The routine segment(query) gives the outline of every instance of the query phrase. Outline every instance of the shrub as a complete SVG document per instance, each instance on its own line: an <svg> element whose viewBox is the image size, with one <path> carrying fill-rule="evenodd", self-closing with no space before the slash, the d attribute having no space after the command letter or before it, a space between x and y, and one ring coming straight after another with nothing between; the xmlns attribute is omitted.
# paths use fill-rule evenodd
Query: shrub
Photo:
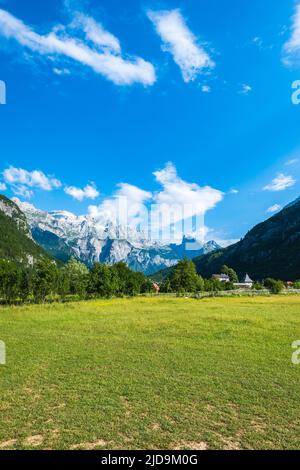
<svg viewBox="0 0 300 470"><path fill-rule="evenodd" d="M264 282L264 286L272 293L274 294L278 294L282 292L284 288L284 283L281 281L270 278L266 278Z"/></svg>
<svg viewBox="0 0 300 470"><path fill-rule="evenodd" d="M264 290L263 289L264 287L261 283L257 282L255 284L254 282L252 289L258 291Z"/></svg>

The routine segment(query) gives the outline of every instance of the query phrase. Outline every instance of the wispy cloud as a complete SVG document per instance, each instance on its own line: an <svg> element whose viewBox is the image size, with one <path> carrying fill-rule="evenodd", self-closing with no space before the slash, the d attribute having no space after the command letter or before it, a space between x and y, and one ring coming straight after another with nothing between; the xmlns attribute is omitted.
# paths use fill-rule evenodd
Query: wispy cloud
<svg viewBox="0 0 300 470"><path fill-rule="evenodd" d="M64 188L65 193L69 195L75 199L79 201L83 201L85 199L96 199L100 194L95 185L93 184L87 184L83 189L73 186L68 186Z"/></svg>
<svg viewBox="0 0 300 470"><path fill-rule="evenodd" d="M61 69L55 67L54 69L53 67L53 72L57 75L70 75L70 73L71 73L69 69L65 68Z"/></svg>
<svg viewBox="0 0 300 470"><path fill-rule="evenodd" d="M269 213L274 213L280 211L282 208L282 206L278 204L276 204L268 208L266 212Z"/></svg>
<svg viewBox="0 0 300 470"><path fill-rule="evenodd" d="M95 21L95 19L86 15L82 13L77 13L72 21L71 26L75 29L84 31L86 38L101 48L101 49L106 50L109 52L113 52L117 54L121 54L121 47L120 42L116 36L105 30L101 24Z"/></svg>
<svg viewBox="0 0 300 470"><path fill-rule="evenodd" d="M188 27L179 9L167 11L148 11L148 16L154 25L157 33L161 38L163 42L163 50L172 54L174 60L181 70L184 81L189 82L195 80L200 73L206 70L212 69L215 65L213 61L202 45L198 41L192 32Z"/></svg>
<svg viewBox="0 0 300 470"><path fill-rule="evenodd" d="M33 196L33 189L39 189L49 191L60 188L62 184L59 180L51 176L45 175L42 171L36 170L31 172L24 169L11 166L3 171L3 178L5 182L10 188L16 196L17 195L22 196L28 199Z"/></svg>
<svg viewBox="0 0 300 470"><path fill-rule="evenodd" d="M291 35L288 41L284 45L283 52L284 50L284 56L283 60L286 65L291 65L295 61L299 61L300 57L300 3L298 3L295 8L295 12L292 18L292 22Z"/></svg>
<svg viewBox="0 0 300 470"><path fill-rule="evenodd" d="M250 85L246 84L242 84L240 91L239 89L239 94L242 94L247 95L252 91L252 87Z"/></svg>
<svg viewBox="0 0 300 470"><path fill-rule="evenodd" d="M284 164L287 166L292 166L298 163L299 161L299 159L298 158L294 158L289 160Z"/></svg>
<svg viewBox="0 0 300 470"><path fill-rule="evenodd" d="M7 187L5 183L0 183L0 191L6 191Z"/></svg>
<svg viewBox="0 0 300 470"><path fill-rule="evenodd" d="M0 9L0 34L6 38L15 40L22 46L40 55L55 58L61 62L66 62L68 69L72 60L91 69L98 74L103 76L117 85L130 85L134 83L140 83L144 85L152 85L156 80L156 73L152 64L139 57L123 57L118 39L108 32L92 18L85 15L76 16L74 21L68 28L54 27L50 33L45 35L39 34L20 20L5 10ZM84 33L84 40L78 35L78 30Z"/></svg>
<svg viewBox="0 0 300 470"><path fill-rule="evenodd" d="M260 36L256 36L252 38L251 43L255 45L260 49L264 48L263 47L263 43L264 44L263 40Z"/></svg>
<svg viewBox="0 0 300 470"><path fill-rule="evenodd" d="M272 182L264 187L263 190L268 191L275 191L275 192L284 190L295 185L296 181L292 176L290 176L283 174L279 174L277 177L272 180Z"/></svg>
<svg viewBox="0 0 300 470"><path fill-rule="evenodd" d="M17 196L20 196L24 198L25 199L29 199L33 196L34 192L26 186L24 185L12 185L11 188L12 192Z"/></svg>
<svg viewBox="0 0 300 470"><path fill-rule="evenodd" d="M201 91L204 93L210 93L211 91L211 87L208 85L202 85L201 87Z"/></svg>

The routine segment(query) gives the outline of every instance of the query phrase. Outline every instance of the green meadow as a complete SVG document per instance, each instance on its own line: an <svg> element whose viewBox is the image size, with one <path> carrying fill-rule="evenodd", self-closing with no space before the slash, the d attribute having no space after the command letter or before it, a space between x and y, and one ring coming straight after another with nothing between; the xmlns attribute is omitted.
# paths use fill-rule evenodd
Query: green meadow
<svg viewBox="0 0 300 470"><path fill-rule="evenodd" d="M75 303L0 308L0 339L6 343L7 363L0 367L0 449L279 449L300 449L300 367L292 364L292 342L300 338L300 296L275 296L254 298L187 299L183 298L144 298L103 300Z"/></svg>

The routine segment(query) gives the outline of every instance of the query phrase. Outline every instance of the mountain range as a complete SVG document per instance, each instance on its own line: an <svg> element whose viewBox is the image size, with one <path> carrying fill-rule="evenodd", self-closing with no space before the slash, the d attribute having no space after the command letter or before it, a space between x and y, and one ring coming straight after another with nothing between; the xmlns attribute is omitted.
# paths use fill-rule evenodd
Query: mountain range
<svg viewBox="0 0 300 470"><path fill-rule="evenodd" d="M185 257L190 258L208 253L220 248L214 240L199 246L193 238L184 237L181 244L166 244L150 241L140 232L131 227L118 226L107 220L97 220L88 215L78 216L66 211L57 211L47 212L37 209L32 205L15 198L0 209L6 215L8 211L8 207L12 207L22 215L26 228L28 237L52 257L64 262L73 257L90 267L96 262L112 264L122 261L126 262L131 269L143 272L148 275L165 268L174 266L179 260ZM188 249L191 242L194 242L194 250Z"/></svg>
<svg viewBox="0 0 300 470"><path fill-rule="evenodd" d="M193 259L199 274L206 278L221 271L221 267L225 264L235 269L241 278L246 272L255 280L272 277L284 280L295 280L300 278L300 198L286 206L283 210L253 228L238 243L222 249L214 240L198 246L193 238L184 237L180 244L165 244L148 240L141 232L130 227L117 226L106 220L99 221L88 215L80 217L65 211L57 211L47 212L39 210L32 205L15 199L11 200L0 195L0 258L8 259L32 265L36 259L51 257L64 262L73 257L81 261L90 267L96 262L111 264L121 261L125 261L132 270L141 271L157 280L164 279L181 258ZM195 250L187 249L193 241Z"/></svg>

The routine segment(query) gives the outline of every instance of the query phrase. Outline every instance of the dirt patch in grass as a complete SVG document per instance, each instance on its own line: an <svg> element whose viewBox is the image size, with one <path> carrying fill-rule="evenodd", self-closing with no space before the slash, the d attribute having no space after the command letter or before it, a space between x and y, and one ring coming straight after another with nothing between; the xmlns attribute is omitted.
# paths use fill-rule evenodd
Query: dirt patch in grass
<svg viewBox="0 0 300 470"><path fill-rule="evenodd" d="M16 443L17 441L16 439L13 439L9 440L0 442L0 449L4 449L13 447Z"/></svg>
<svg viewBox="0 0 300 470"><path fill-rule="evenodd" d="M208 446L206 442L200 441L202 442L194 442L192 441L190 442L183 441L179 443L172 447L173 450L194 450L203 451L208 450Z"/></svg>
<svg viewBox="0 0 300 470"><path fill-rule="evenodd" d="M108 444L103 440L101 439L94 442L81 443L76 445L74 445L69 449L74 450L93 450L99 447L104 447Z"/></svg>
<svg viewBox="0 0 300 470"><path fill-rule="evenodd" d="M161 428L159 423L154 423L151 427L151 428L153 431L157 431L161 429L159 428Z"/></svg>
<svg viewBox="0 0 300 470"><path fill-rule="evenodd" d="M52 439L56 439L58 438L60 433L59 429L54 429L50 431L50 434Z"/></svg>
<svg viewBox="0 0 300 470"><path fill-rule="evenodd" d="M53 410L58 409L62 409L66 407L66 404L65 403L61 403L53 407Z"/></svg>
<svg viewBox="0 0 300 470"><path fill-rule="evenodd" d="M261 433L265 433L265 431L267 427L267 425L262 419L256 418L256 419L251 421L251 427L256 431L254 432Z"/></svg>
<svg viewBox="0 0 300 470"><path fill-rule="evenodd" d="M207 405L206 406L206 410L211 413L215 411L215 407L209 404Z"/></svg>
<svg viewBox="0 0 300 470"><path fill-rule="evenodd" d="M24 441L25 444L31 446L38 446L42 445L44 441L44 437L41 435L35 435L27 437Z"/></svg>
<svg viewBox="0 0 300 470"><path fill-rule="evenodd" d="M233 451L234 450L241 450L240 443L236 441L229 439L224 439L224 445L223 450Z"/></svg>

